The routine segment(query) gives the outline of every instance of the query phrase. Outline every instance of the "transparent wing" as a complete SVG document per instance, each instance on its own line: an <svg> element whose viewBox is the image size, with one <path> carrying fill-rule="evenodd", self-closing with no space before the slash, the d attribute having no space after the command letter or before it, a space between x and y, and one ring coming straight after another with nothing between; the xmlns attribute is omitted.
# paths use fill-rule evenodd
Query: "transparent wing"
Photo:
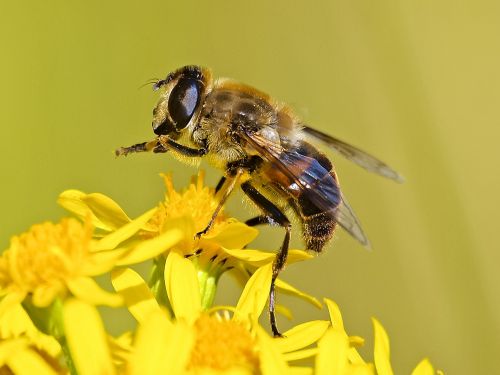
<svg viewBox="0 0 500 375"><path fill-rule="evenodd" d="M341 202L336 210L336 217L337 221L351 236L357 240L364 246L368 249L371 249L371 244L364 232L358 219L354 213L353 209L350 206L343 195L341 195Z"/></svg>
<svg viewBox="0 0 500 375"><path fill-rule="evenodd" d="M353 146L327 134L307 126L303 126L303 132L308 136L318 140L324 143L345 157L368 171L372 172L401 183L405 180L400 174L383 162L371 155Z"/></svg>
<svg viewBox="0 0 500 375"><path fill-rule="evenodd" d="M260 155L294 182L297 187L318 207L325 210L334 210L335 217L338 223L354 238L367 248L370 249L370 243L362 228L353 210L347 202L345 198L341 193L337 183L333 184L321 184L317 185L313 188L308 187L315 184L316 181L321 181L328 172L315 160L293 151L281 150L263 138L242 132L242 137L253 146ZM305 160L310 167L305 170L300 168L301 162Z"/></svg>

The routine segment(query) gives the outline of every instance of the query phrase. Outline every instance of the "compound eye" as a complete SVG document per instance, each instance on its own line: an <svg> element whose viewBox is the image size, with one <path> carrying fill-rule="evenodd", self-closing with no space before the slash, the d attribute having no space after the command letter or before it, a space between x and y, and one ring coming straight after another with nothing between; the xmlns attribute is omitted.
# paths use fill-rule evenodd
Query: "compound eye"
<svg viewBox="0 0 500 375"><path fill-rule="evenodd" d="M182 78L172 90L169 97L168 110L177 130L180 130L186 127L190 120L200 100L200 95L201 83L195 79L189 78Z"/></svg>

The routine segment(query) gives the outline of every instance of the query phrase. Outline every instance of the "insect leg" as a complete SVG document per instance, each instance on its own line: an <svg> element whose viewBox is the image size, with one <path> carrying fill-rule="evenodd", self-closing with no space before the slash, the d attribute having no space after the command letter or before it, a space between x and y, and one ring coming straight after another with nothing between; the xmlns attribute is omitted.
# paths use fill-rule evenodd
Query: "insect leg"
<svg viewBox="0 0 500 375"><path fill-rule="evenodd" d="M217 186L222 193L222 195L218 204L208 224L205 229L195 235L198 239L201 235L205 234L210 230L214 223L217 216L220 211L236 185L236 184L243 172L243 169L238 169L234 175L230 175L221 179L222 185L220 181Z"/></svg>
<svg viewBox="0 0 500 375"><path fill-rule="evenodd" d="M271 225L276 223L275 222L270 216L263 215L262 215L251 218L245 221L245 224L252 227L255 226L260 225L267 224Z"/></svg>
<svg viewBox="0 0 500 375"><path fill-rule="evenodd" d="M159 144L157 139L148 142L138 143L128 147L121 147L115 150L115 155L118 156L126 156L130 153L146 152L155 151Z"/></svg>
<svg viewBox="0 0 500 375"><path fill-rule="evenodd" d="M271 328L274 336L277 337L282 336L279 331L276 324L275 307L276 298L275 291L275 283L280 271L284 268L287 258L291 233L291 224L285 214L281 212L279 208L272 203L248 182L244 182L241 186L244 193L266 214L258 218L268 218L273 222L285 228L286 231L282 246L277 254L273 263L273 270L269 298L269 311Z"/></svg>
<svg viewBox="0 0 500 375"><path fill-rule="evenodd" d="M222 176L224 177L221 177L221 178L217 184L215 189L215 193L218 193L220 191L224 184L226 180L226 177Z"/></svg>
<svg viewBox="0 0 500 375"><path fill-rule="evenodd" d="M197 149L186 146L178 143L168 137L164 136L158 136L158 143L162 145L166 150L170 149L182 155L189 157L201 157L207 153L207 148L201 148Z"/></svg>

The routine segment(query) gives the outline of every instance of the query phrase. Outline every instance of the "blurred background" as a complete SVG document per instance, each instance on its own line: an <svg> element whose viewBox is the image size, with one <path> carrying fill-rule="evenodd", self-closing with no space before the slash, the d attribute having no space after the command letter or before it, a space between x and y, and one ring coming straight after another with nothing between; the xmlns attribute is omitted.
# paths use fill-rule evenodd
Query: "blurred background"
<svg viewBox="0 0 500 375"><path fill-rule="evenodd" d="M3 2L0 6L0 103L1 171L0 204L3 214L0 236L2 250L8 247L10 237L43 220L56 220L65 213L55 203L58 193L69 188L105 193L118 201L132 217L141 213L163 199L163 189L158 173L173 170L178 188L184 186L195 169L185 167L167 155L140 155L116 160L112 151L117 147L151 139L151 111L158 98L148 87L138 88L150 78L160 78L185 63L212 67L215 75L236 78L291 104L306 122L377 155L407 177L402 186L370 174L332 154L345 193L373 243L373 252L368 252L340 230L324 255L286 268L283 279L317 297L329 296L340 305L348 332L367 338L366 357L372 349L371 315L379 318L390 336L395 373L406 374L425 356L449 374L497 373L500 348L500 254L497 240L499 212L500 62L500 2L483 0L465 2L420 0L396 1L339 0L310 2L270 1L233 2L155 1L130 2L56 1ZM299 300L284 297L280 300L296 313L293 323L280 318L283 328L310 319L327 318L327 314ZM265 229L254 247L277 250L283 235L281 229ZM230 278L223 278L218 301L235 302L240 290ZM252 215L241 204L241 196L233 197L227 210L242 220ZM215 184L221 173L206 167L209 182ZM113 332L122 331L114 318ZM293 247L302 246L297 237Z"/></svg>

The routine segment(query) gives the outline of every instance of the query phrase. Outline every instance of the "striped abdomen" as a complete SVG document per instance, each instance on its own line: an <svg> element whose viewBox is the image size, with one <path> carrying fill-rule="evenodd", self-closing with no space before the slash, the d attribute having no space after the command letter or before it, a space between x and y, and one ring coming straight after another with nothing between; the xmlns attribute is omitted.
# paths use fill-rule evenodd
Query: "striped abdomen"
<svg viewBox="0 0 500 375"><path fill-rule="evenodd" d="M306 242L307 249L320 252L333 235L337 222L335 218L335 211L341 201L338 181L331 162L321 153L311 145L305 142L301 142L298 147L291 151L282 152L278 158L284 168L274 168L265 174L272 174L271 181L278 185L279 189L287 193L295 210L302 222L303 235Z"/></svg>

